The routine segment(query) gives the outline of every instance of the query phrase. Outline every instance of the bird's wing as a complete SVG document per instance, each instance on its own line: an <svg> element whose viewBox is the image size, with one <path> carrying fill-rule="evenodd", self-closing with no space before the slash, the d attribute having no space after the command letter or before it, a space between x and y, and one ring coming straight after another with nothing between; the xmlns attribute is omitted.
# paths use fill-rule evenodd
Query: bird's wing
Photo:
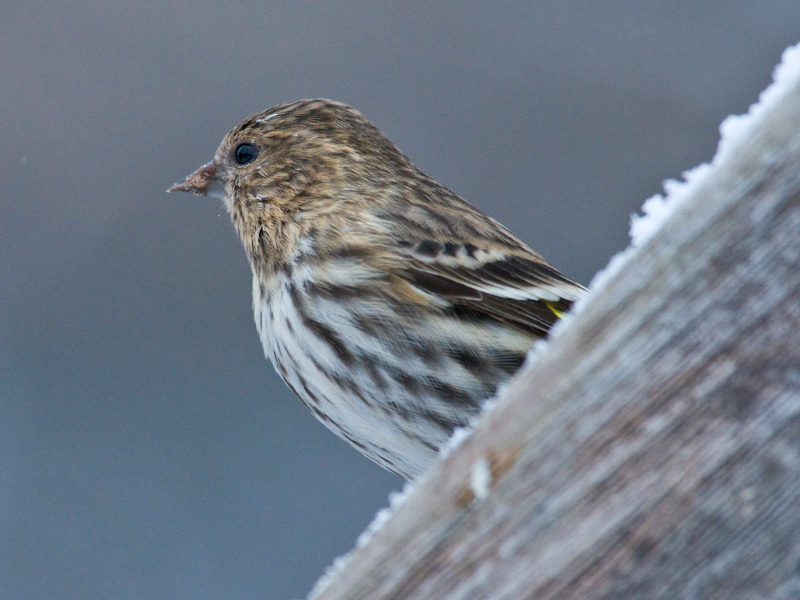
<svg viewBox="0 0 800 600"><path fill-rule="evenodd" d="M409 248L408 259L404 266L403 277L419 289L451 303L475 317L491 318L530 332L538 336L544 336L563 313L569 310L574 300L587 292L583 287L569 280L533 253L529 255L501 250L485 250L469 243L423 241Z"/></svg>

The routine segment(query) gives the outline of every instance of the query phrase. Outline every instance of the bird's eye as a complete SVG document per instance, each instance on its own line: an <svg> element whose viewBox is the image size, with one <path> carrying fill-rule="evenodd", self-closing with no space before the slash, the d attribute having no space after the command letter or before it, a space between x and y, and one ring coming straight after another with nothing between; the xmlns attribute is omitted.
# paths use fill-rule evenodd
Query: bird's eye
<svg viewBox="0 0 800 600"><path fill-rule="evenodd" d="M258 150L255 145L247 143L242 143L235 149L235 162L240 165L245 165L252 162L258 154Z"/></svg>

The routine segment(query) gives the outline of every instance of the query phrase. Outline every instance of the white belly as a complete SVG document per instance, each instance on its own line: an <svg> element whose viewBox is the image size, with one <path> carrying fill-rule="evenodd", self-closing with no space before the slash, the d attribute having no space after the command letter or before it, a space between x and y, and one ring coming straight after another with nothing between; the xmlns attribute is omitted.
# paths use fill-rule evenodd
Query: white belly
<svg viewBox="0 0 800 600"><path fill-rule="evenodd" d="M265 354L285 382L324 425L363 453L383 466L407 478L415 478L427 468L448 436L448 432L416 422L412 425L387 407L393 403L407 403L406 392L389 378L385 389L379 391L367 370L356 364L345 364L333 349L307 327L293 300L290 286L295 285L295 298L299 293L304 301L301 282L283 277L275 279L272 286L262 292L258 279L253 277L253 303L255 320ZM342 339L349 335L364 337L354 330L350 317L342 306L317 306L313 319L323 322Z"/></svg>

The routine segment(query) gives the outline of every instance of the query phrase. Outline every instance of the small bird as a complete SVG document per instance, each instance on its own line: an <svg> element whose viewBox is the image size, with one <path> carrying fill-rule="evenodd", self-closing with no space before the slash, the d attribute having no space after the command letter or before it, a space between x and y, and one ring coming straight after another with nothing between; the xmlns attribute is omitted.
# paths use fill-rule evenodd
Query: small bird
<svg viewBox="0 0 800 600"><path fill-rule="evenodd" d="M265 353L287 385L322 423L373 461L408 480L417 479L428 467L456 428L465 426L488 398L519 369L531 347L586 290L562 275L515 235L423 172L357 110L331 100L313 99L285 103L249 117L225 136L213 160L167 190L221 197L243 244L253 272L253 304L255 321Z"/></svg>

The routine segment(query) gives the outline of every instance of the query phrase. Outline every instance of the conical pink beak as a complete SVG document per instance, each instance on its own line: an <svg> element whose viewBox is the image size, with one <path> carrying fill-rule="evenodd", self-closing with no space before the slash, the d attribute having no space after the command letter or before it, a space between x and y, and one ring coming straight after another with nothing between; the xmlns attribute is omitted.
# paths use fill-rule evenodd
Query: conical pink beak
<svg viewBox="0 0 800 600"><path fill-rule="evenodd" d="M202 166L182 181L175 184L165 191L169 192L183 191L201 195L207 195L210 188L216 184L221 183L215 163L212 161Z"/></svg>

